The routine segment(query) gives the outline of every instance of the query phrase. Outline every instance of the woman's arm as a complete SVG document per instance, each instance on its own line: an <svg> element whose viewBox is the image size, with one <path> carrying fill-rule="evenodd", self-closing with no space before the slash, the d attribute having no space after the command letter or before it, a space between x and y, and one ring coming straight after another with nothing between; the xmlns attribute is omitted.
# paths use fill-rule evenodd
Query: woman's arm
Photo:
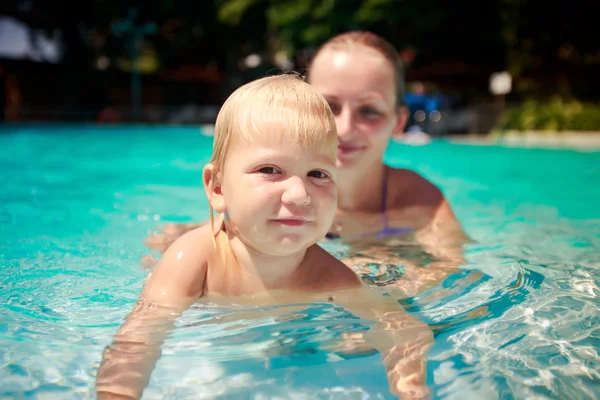
<svg viewBox="0 0 600 400"><path fill-rule="evenodd" d="M418 241L428 248L432 254L439 253L440 258L457 261L462 261L463 255L463 246L472 241L465 232L462 226L456 217L447 199L443 198L439 205L435 209L429 223L422 229L418 231L416 236Z"/></svg>

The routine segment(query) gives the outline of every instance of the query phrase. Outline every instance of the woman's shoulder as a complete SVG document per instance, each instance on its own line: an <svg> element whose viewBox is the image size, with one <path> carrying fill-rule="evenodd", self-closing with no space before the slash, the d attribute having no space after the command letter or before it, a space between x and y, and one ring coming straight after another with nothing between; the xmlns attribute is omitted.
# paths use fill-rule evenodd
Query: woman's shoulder
<svg viewBox="0 0 600 400"><path fill-rule="evenodd" d="M388 186L393 195L392 204L407 201L418 201L424 204L439 205L444 199L443 193L436 185L420 174L410 169L388 167Z"/></svg>

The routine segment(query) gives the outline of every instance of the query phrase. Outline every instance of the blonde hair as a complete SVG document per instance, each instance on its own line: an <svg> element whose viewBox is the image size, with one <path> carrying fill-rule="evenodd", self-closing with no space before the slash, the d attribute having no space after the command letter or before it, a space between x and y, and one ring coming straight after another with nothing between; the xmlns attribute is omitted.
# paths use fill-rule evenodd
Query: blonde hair
<svg viewBox="0 0 600 400"><path fill-rule="evenodd" d="M326 100L297 74L285 74L262 78L243 85L233 92L222 106L216 120L212 157L210 161L214 169L213 174L220 172L225 173L224 165L232 145L239 141L251 142L255 137L265 137L296 144L324 153L335 163L337 156L337 131L334 117ZM214 230L214 218L212 206L210 209L210 220Z"/></svg>
<svg viewBox="0 0 600 400"><path fill-rule="evenodd" d="M369 31L350 31L335 36L320 46L314 56L313 61L320 54L327 50L351 50L360 47L373 51L390 62L394 72L396 91L396 107L406 106L405 97L405 91L404 70L402 62L398 52L394 46L382 37ZM309 68L309 76L310 74L310 66Z"/></svg>
<svg viewBox="0 0 600 400"><path fill-rule="evenodd" d="M291 139L296 144L318 150L324 150L329 157L335 161L337 152L337 133L334 117L326 100L298 75L286 74L258 79L242 86L232 93L223 105L216 119L213 149L213 154L210 162L221 170L233 141L241 139L250 142L256 137L268 135L276 139L289 141Z"/></svg>

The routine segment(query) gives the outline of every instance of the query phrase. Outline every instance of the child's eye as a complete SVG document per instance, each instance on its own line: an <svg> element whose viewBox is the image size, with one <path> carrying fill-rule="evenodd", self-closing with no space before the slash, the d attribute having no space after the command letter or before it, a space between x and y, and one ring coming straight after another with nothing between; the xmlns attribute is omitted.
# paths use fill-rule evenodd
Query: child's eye
<svg viewBox="0 0 600 400"><path fill-rule="evenodd" d="M264 166L266 167L261 167L257 172L265 174L276 174L281 172L275 167L269 166Z"/></svg>
<svg viewBox="0 0 600 400"><path fill-rule="evenodd" d="M325 179L329 178L329 175L322 171L318 170L313 170L308 173L308 176L311 177L319 179Z"/></svg>

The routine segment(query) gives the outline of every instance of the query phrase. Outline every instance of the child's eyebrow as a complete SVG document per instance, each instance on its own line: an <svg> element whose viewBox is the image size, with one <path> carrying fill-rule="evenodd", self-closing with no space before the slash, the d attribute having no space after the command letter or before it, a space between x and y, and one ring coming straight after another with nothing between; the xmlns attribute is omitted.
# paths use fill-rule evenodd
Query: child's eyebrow
<svg viewBox="0 0 600 400"><path fill-rule="evenodd" d="M335 163L326 153L316 150L312 152L314 156L311 160L302 160L297 157L287 154L267 154L259 155L248 161L248 165L256 165L272 163L276 164L280 162L287 162L291 161L295 163L301 163L312 166L316 168L326 167L329 168L336 165Z"/></svg>

